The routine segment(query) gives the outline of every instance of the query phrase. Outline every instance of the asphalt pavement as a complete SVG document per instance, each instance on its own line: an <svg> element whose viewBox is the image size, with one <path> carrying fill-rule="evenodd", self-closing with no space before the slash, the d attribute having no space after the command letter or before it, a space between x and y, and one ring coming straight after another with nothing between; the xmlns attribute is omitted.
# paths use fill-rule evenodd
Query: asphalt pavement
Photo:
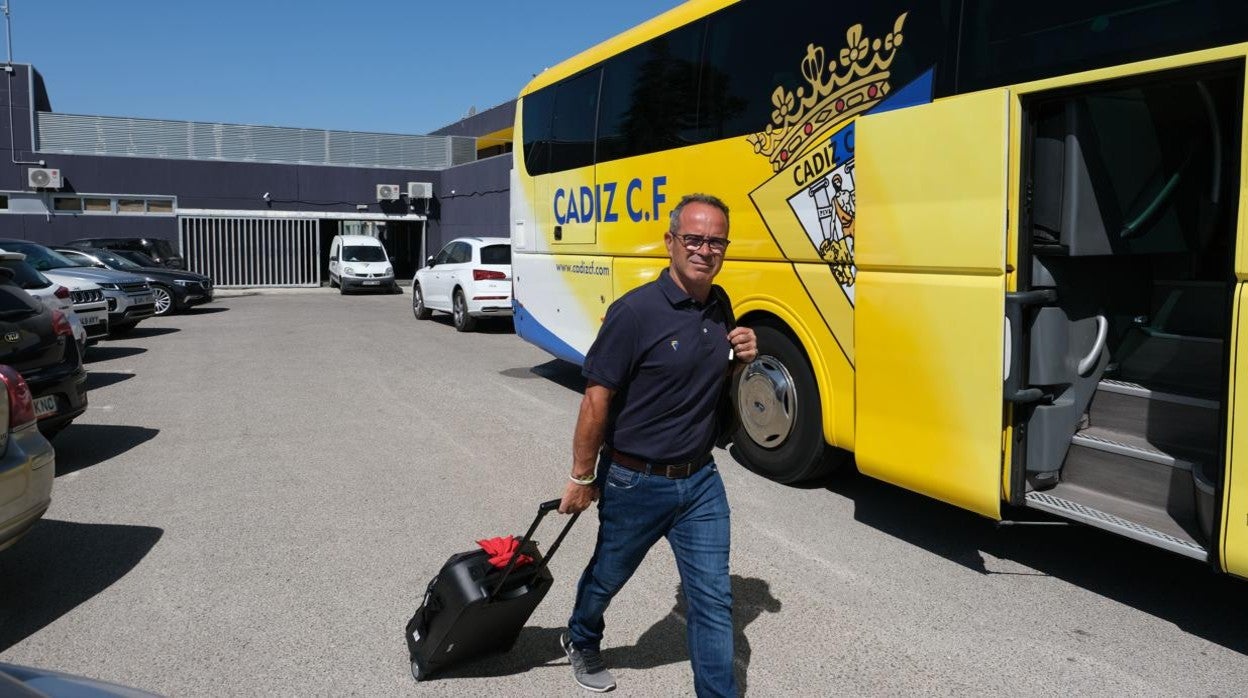
<svg viewBox="0 0 1248 698"><path fill-rule="evenodd" d="M429 579L451 554L474 547L475 539L522 532L542 500L557 497L564 487L581 382L578 371L516 338L507 322L487 323L476 333L457 334L446 316L414 321L408 295L346 296L320 289L281 293L230 293L191 314L144 321L130 337L95 345L88 354L90 409L56 440L58 474L51 511L25 540L0 554L0 660L81 674L175 696L440 695L578 696L557 638L570 610L575 582L595 540L595 516L582 517L551 566L557 581L511 652L469 663L419 685L411 678L402 631ZM1008 527L872 480L850 475L805 488L776 486L717 453L733 509L733 580L738 674L748 695L1244 695L1248 690L1248 582L1215 575L1200 564L1079 526ZM659 544L609 611L605 658L617 676L620 696L693 695L671 551ZM554 520L538 537L553 540Z"/></svg>

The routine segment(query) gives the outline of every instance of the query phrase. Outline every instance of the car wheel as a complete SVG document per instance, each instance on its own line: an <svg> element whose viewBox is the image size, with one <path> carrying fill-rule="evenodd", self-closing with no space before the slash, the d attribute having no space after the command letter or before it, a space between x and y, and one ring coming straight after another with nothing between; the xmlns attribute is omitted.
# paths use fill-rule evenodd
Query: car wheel
<svg viewBox="0 0 1248 698"><path fill-rule="evenodd" d="M826 477L847 459L846 452L828 446L823 437L821 403L814 375L805 353L788 334L774 327L762 325L755 327L759 355L745 370L738 384L737 401L740 425L733 441L732 455L746 467L776 482L791 484Z"/></svg>
<svg viewBox="0 0 1248 698"><path fill-rule="evenodd" d="M454 293L453 302L453 319L456 330L460 332L468 332L474 330L476 323L476 319L471 316L468 312L464 295L462 289L456 289Z"/></svg>
<svg viewBox="0 0 1248 698"><path fill-rule="evenodd" d="M340 280L338 286L341 295L347 295L347 289L345 285Z"/></svg>
<svg viewBox="0 0 1248 698"><path fill-rule="evenodd" d="M428 320L432 315L432 311L424 304L423 293L419 284L413 284L412 297L412 310L415 318L419 320Z"/></svg>
<svg viewBox="0 0 1248 698"><path fill-rule="evenodd" d="M330 288L334 288L339 286L338 282L336 282L334 276L331 274L329 277L329 284Z"/></svg>
<svg viewBox="0 0 1248 698"><path fill-rule="evenodd" d="M156 311L156 315L163 316L173 314L177 308L171 292L167 287L157 285L153 285L152 290Z"/></svg>

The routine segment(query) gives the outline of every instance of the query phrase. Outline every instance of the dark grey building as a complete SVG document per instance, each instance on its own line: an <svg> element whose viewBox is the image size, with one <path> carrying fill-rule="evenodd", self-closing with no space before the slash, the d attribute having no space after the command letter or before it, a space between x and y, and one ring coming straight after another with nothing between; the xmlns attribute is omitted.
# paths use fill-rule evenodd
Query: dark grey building
<svg viewBox="0 0 1248 698"><path fill-rule="evenodd" d="M508 193L513 102L478 114L429 135L402 135L62 114L54 111L40 74L29 65L7 65L0 115L0 146L9 156L0 162L0 235L50 244L86 237L133 236L165 238L179 247L191 268L213 275L220 285L317 285L324 280L329 239L340 232L372 234L382 239L395 261L396 275L409 278L421 260L458 235L509 235Z"/></svg>

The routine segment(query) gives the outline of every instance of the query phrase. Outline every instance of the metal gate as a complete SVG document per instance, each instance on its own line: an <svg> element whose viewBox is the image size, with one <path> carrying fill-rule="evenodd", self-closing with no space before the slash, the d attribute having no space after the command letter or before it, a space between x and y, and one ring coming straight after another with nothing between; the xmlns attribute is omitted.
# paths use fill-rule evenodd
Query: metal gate
<svg viewBox="0 0 1248 698"><path fill-rule="evenodd" d="M320 285L319 219L190 216L179 219L181 250L188 270L211 276L218 287L259 286L304 287Z"/></svg>

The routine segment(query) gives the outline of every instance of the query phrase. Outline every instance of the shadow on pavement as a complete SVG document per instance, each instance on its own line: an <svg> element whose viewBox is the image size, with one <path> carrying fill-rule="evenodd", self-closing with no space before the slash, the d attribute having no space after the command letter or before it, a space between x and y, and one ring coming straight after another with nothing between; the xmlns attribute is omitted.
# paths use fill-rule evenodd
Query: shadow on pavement
<svg viewBox="0 0 1248 698"><path fill-rule="evenodd" d="M163 534L163 529L143 526L94 524L43 519L15 546L0 553L0 651L4 651L52 623L101 592L123 577L146 556Z"/></svg>
<svg viewBox="0 0 1248 698"><path fill-rule="evenodd" d="M488 317L478 319L475 328L469 333L488 334L514 334L514 326L511 317ZM453 319L451 315L443 313L435 313L430 321L443 325L449 329L454 330Z"/></svg>
<svg viewBox="0 0 1248 698"><path fill-rule="evenodd" d="M125 339L143 338L170 334L180 332L180 327L137 327L131 330L125 332L120 336Z"/></svg>
<svg viewBox="0 0 1248 698"><path fill-rule="evenodd" d="M645 669L673 663L689 661L686 638L686 609L684 596L678 583L674 607L668 615L642 634L634 646L605 648L602 656L609 667ZM738 696L747 694L748 670L752 650L744 628L764 613L775 613L781 611L782 603L772 595L769 583L765 580L732 575L734 646L734 668L738 685Z"/></svg>
<svg viewBox="0 0 1248 698"><path fill-rule="evenodd" d="M148 351L145 347L120 346L110 345L96 345L91 347L87 350L84 363L92 363L137 355Z"/></svg>
<svg viewBox="0 0 1248 698"><path fill-rule="evenodd" d="M133 426L72 424L54 439L56 455L56 475L60 476L99 464L125 452L153 438L159 433L158 429Z"/></svg>
<svg viewBox="0 0 1248 698"><path fill-rule="evenodd" d="M526 627L521 632L514 646L507 652L491 655L450 668L434 677L438 679L498 677L524 673L535 667L554 664L566 666L567 660L559 643L564 627L548 628ZM621 647L603 647L603 658L609 668L645 669L689 660L685 635L686 621L685 602L678 583L674 608L667 615L645 631L634 645ZM751 650L745 628L762 614L780 612L781 602L772 595L769 583L764 580L732 575L735 670L740 694L745 694ZM628 594L625 590L615 603L628 604Z"/></svg>
<svg viewBox="0 0 1248 698"><path fill-rule="evenodd" d="M224 306L197 306L182 311L178 314L191 316L196 315L203 315L219 313L228 311L231 308Z"/></svg>
<svg viewBox="0 0 1248 698"><path fill-rule="evenodd" d="M88 391L92 391L130 379L134 377L134 373L129 373L98 371L90 371L87 376L85 384Z"/></svg>
<svg viewBox="0 0 1248 698"><path fill-rule="evenodd" d="M519 367L500 371L500 375L512 378L544 378L578 394L584 392L586 380L582 375L580 367L572 363L559 359L552 359L551 361L528 368Z"/></svg>
<svg viewBox="0 0 1248 698"><path fill-rule="evenodd" d="M1239 621L1248 611L1243 582L1213 572L1208 565L1085 526L999 526L986 518L867 477L856 476L840 477L827 488L829 492L854 500L856 520L982 574L1049 575L1172 623L1186 631L1239 653L1248 655L1248 637ZM985 555L1018 563L1033 571L994 571ZM1011 509L1004 516L1021 521L1054 521L1036 511Z"/></svg>

